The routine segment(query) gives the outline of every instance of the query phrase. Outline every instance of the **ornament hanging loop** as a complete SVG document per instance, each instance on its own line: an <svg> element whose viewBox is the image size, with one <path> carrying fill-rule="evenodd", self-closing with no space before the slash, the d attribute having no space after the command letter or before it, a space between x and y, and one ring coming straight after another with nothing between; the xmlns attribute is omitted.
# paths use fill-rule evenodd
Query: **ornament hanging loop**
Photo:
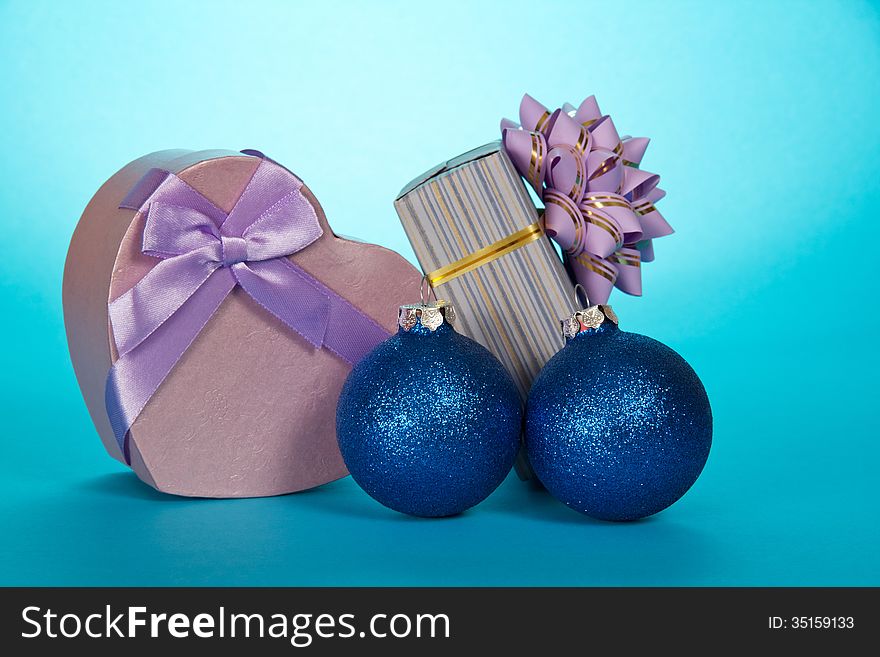
<svg viewBox="0 0 880 657"><path fill-rule="evenodd" d="M455 315L453 307L445 301L438 298L435 291L431 285L427 275L423 275L420 284L420 303L399 306L398 324L405 331L409 331L419 323L433 332L445 322L450 323L454 321ZM430 299L432 292L435 297L432 303Z"/></svg>
<svg viewBox="0 0 880 657"><path fill-rule="evenodd" d="M577 283L574 289L575 303L577 307L581 310L585 309L591 305L589 297L585 289L581 283ZM585 305L581 305L580 298L579 289L586 303Z"/></svg>
<svg viewBox="0 0 880 657"><path fill-rule="evenodd" d="M426 306L430 300L430 297L433 292L435 300L436 302L437 298L436 293L431 285L427 274L423 274L420 284L420 301L422 306Z"/></svg>

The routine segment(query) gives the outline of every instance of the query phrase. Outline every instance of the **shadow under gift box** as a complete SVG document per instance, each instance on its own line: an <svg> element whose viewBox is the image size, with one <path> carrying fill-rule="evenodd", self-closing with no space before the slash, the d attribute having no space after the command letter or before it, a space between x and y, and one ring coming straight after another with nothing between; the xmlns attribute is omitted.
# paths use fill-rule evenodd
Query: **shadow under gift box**
<svg viewBox="0 0 880 657"><path fill-rule="evenodd" d="M198 497L244 497L277 495L307 489L347 475L335 437L335 411L338 395L352 365L325 348L316 348L236 285L186 350L129 428L128 441L130 465L143 481L163 492ZM109 370L118 357L108 314L108 302L126 293L161 261L141 252L145 218L139 211L118 207L134 185L153 167L173 173L227 214L235 205L263 159L231 151L166 150L148 155L128 164L103 185L86 208L73 235L64 271L63 304L70 355L85 402L108 453L125 462L105 408L105 384ZM324 234L288 259L391 334L395 331L398 306L418 297L421 274L396 253L378 246L342 239L334 235L315 196L304 184L299 190L314 210Z"/></svg>
<svg viewBox="0 0 880 657"><path fill-rule="evenodd" d="M574 287L553 245L543 231L538 213L523 182L498 141L466 153L433 168L404 187L394 204L420 265L427 274L438 296L452 303L456 310L456 330L488 348L505 366L514 379L524 402L539 370L563 345L559 320L570 314L574 303ZM516 463L519 476L525 479L532 475L523 454Z"/></svg>

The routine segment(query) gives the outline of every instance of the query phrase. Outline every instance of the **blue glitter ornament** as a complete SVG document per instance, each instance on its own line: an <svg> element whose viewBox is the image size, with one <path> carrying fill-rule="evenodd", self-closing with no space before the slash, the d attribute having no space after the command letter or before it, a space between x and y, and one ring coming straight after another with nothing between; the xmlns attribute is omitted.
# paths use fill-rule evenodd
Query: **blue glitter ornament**
<svg viewBox="0 0 880 657"><path fill-rule="evenodd" d="M590 306L562 322L567 345L547 363L533 383L526 406L526 451L537 476L552 495L574 509L595 518L616 521L632 520L655 514L678 500L695 483L707 460L712 438L712 416L708 398L699 377L679 354L654 339L617 329L617 318L609 306Z"/></svg>
<svg viewBox="0 0 880 657"><path fill-rule="evenodd" d="M343 386L337 409L337 435L342 456L354 480L372 497L389 508L416 516L435 517L455 515L481 502L501 483L513 465L519 445L522 414L521 402L514 383L500 362L478 343L457 333L448 322L452 319L452 308L442 302L401 307L398 333L377 347L354 368Z"/></svg>

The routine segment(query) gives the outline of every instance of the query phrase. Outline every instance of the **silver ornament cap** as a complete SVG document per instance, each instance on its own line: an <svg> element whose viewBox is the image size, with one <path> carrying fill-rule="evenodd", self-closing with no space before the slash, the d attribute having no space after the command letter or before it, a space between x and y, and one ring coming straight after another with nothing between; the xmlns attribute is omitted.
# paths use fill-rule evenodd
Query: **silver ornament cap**
<svg viewBox="0 0 880 657"><path fill-rule="evenodd" d="M453 306L444 300L437 300L432 302L405 305L399 306L398 324L404 331L408 331L419 324L433 332L445 322L451 324L455 321L455 314Z"/></svg>
<svg viewBox="0 0 880 657"><path fill-rule="evenodd" d="M609 305L594 305L577 311L561 321L562 332L564 337L569 339L574 337L585 330L598 328L606 321L611 321L614 325L618 325L619 321L617 316Z"/></svg>
<svg viewBox="0 0 880 657"><path fill-rule="evenodd" d="M575 303L580 305L581 299L580 292L587 306L573 312L570 316L561 320L561 327L564 338L571 339L583 332L592 329L598 329L604 322L609 321L617 326L619 321L617 316L609 305L603 304L591 304L585 288L580 284L576 284L574 291Z"/></svg>

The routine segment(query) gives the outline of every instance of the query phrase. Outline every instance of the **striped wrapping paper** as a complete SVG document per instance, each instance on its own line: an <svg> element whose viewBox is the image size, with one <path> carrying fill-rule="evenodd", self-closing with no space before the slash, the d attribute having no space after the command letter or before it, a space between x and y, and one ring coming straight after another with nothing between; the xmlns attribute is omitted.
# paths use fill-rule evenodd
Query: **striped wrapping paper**
<svg viewBox="0 0 880 657"><path fill-rule="evenodd" d="M439 281L435 286L436 295L452 303L456 311L456 330L486 346L508 368L525 400L533 380L543 366L563 345L559 322L574 310L574 288L549 238L541 234L537 239L454 278ZM394 203L421 267L429 274L540 222L539 216L522 180L499 143L495 142L465 154L431 170L405 187Z"/></svg>

